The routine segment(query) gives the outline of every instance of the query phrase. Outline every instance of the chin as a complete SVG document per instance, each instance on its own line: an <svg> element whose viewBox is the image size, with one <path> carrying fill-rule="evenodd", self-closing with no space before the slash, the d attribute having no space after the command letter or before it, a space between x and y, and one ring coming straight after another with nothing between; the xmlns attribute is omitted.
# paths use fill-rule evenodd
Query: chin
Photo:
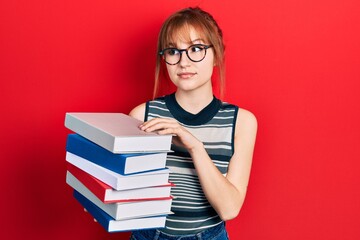
<svg viewBox="0 0 360 240"><path fill-rule="evenodd" d="M176 87L182 90L187 91L193 90L197 88L198 87L193 84L188 82L181 82L183 83L179 83L175 86L178 86Z"/></svg>

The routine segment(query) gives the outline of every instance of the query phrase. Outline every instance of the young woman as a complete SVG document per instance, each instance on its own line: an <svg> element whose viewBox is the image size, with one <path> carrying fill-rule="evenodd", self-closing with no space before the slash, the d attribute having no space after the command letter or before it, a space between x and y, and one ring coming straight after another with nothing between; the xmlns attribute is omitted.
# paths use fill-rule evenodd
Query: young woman
<svg viewBox="0 0 360 240"><path fill-rule="evenodd" d="M173 14L166 20L161 29L158 41L158 51L159 55L157 61L154 96L157 92L161 73L165 71L176 88L175 93L154 99L138 106L131 111L130 115L145 122L140 127L143 131L174 135L172 148L173 152L168 154L167 167L171 169L170 180L176 185L170 193L175 197L172 206L173 214L168 216L165 228L156 230L141 230L132 232L131 239L142 240L159 239L228 239L224 222L237 216L243 204L247 189L257 128L257 121L253 114L234 105L223 102L214 96L212 84L213 68L218 67L220 85L223 89L224 75L224 46L221 30L212 16L208 13L199 8L187 8Z"/></svg>

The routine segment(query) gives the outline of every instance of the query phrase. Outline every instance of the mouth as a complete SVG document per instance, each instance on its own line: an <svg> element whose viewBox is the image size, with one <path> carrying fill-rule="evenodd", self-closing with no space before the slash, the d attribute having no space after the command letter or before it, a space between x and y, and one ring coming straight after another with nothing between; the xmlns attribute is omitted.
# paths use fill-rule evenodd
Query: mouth
<svg viewBox="0 0 360 240"><path fill-rule="evenodd" d="M179 73L176 75L182 79L188 79L194 76L195 74L196 76L196 73L186 72L181 72L183 73Z"/></svg>

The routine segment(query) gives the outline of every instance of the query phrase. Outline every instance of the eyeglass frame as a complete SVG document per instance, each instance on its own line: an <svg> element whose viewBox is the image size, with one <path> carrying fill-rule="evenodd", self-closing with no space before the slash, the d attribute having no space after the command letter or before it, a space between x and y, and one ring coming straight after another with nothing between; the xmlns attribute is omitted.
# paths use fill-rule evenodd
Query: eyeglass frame
<svg viewBox="0 0 360 240"><path fill-rule="evenodd" d="M174 47L166 48L160 51L159 52L160 55L163 56L165 62L169 65L177 65L181 60L183 54L181 53L184 52L185 52L189 60L190 60L193 62L200 62L206 57L207 49L208 49L214 46L213 45L197 44L192 44L194 45L190 45L188 48L184 49L179 49ZM188 51L191 47L193 47L196 46L203 47L203 48L205 51L205 53L202 59L198 60L194 60L190 58ZM180 54L180 56L178 62L174 63L171 63L167 62L165 57L164 54L166 50L170 50L168 49L173 49L179 52Z"/></svg>

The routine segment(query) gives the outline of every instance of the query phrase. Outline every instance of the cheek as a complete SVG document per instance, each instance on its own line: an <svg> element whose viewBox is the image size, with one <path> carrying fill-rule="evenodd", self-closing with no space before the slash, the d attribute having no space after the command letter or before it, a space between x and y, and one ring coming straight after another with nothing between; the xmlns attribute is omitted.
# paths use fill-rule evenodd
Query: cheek
<svg viewBox="0 0 360 240"><path fill-rule="evenodd" d="M167 74L169 78L169 80L173 82L176 77L176 67L171 65L167 65L166 67L167 71Z"/></svg>
<svg viewBox="0 0 360 240"><path fill-rule="evenodd" d="M208 54L202 62L199 63L202 63L203 69L208 69L208 71L212 70L216 64L214 56L212 52L209 52Z"/></svg>
<svg viewBox="0 0 360 240"><path fill-rule="evenodd" d="M172 76L175 72L175 67L172 65L168 65L167 63L166 68L169 76Z"/></svg>
<svg viewBox="0 0 360 240"><path fill-rule="evenodd" d="M213 65L211 65L208 69L206 73L206 78L211 79L211 78L213 74Z"/></svg>
<svg viewBox="0 0 360 240"><path fill-rule="evenodd" d="M207 61L203 62L203 64L201 68L203 74L207 76L207 77L212 75L214 67L214 63L211 59L210 61Z"/></svg>

